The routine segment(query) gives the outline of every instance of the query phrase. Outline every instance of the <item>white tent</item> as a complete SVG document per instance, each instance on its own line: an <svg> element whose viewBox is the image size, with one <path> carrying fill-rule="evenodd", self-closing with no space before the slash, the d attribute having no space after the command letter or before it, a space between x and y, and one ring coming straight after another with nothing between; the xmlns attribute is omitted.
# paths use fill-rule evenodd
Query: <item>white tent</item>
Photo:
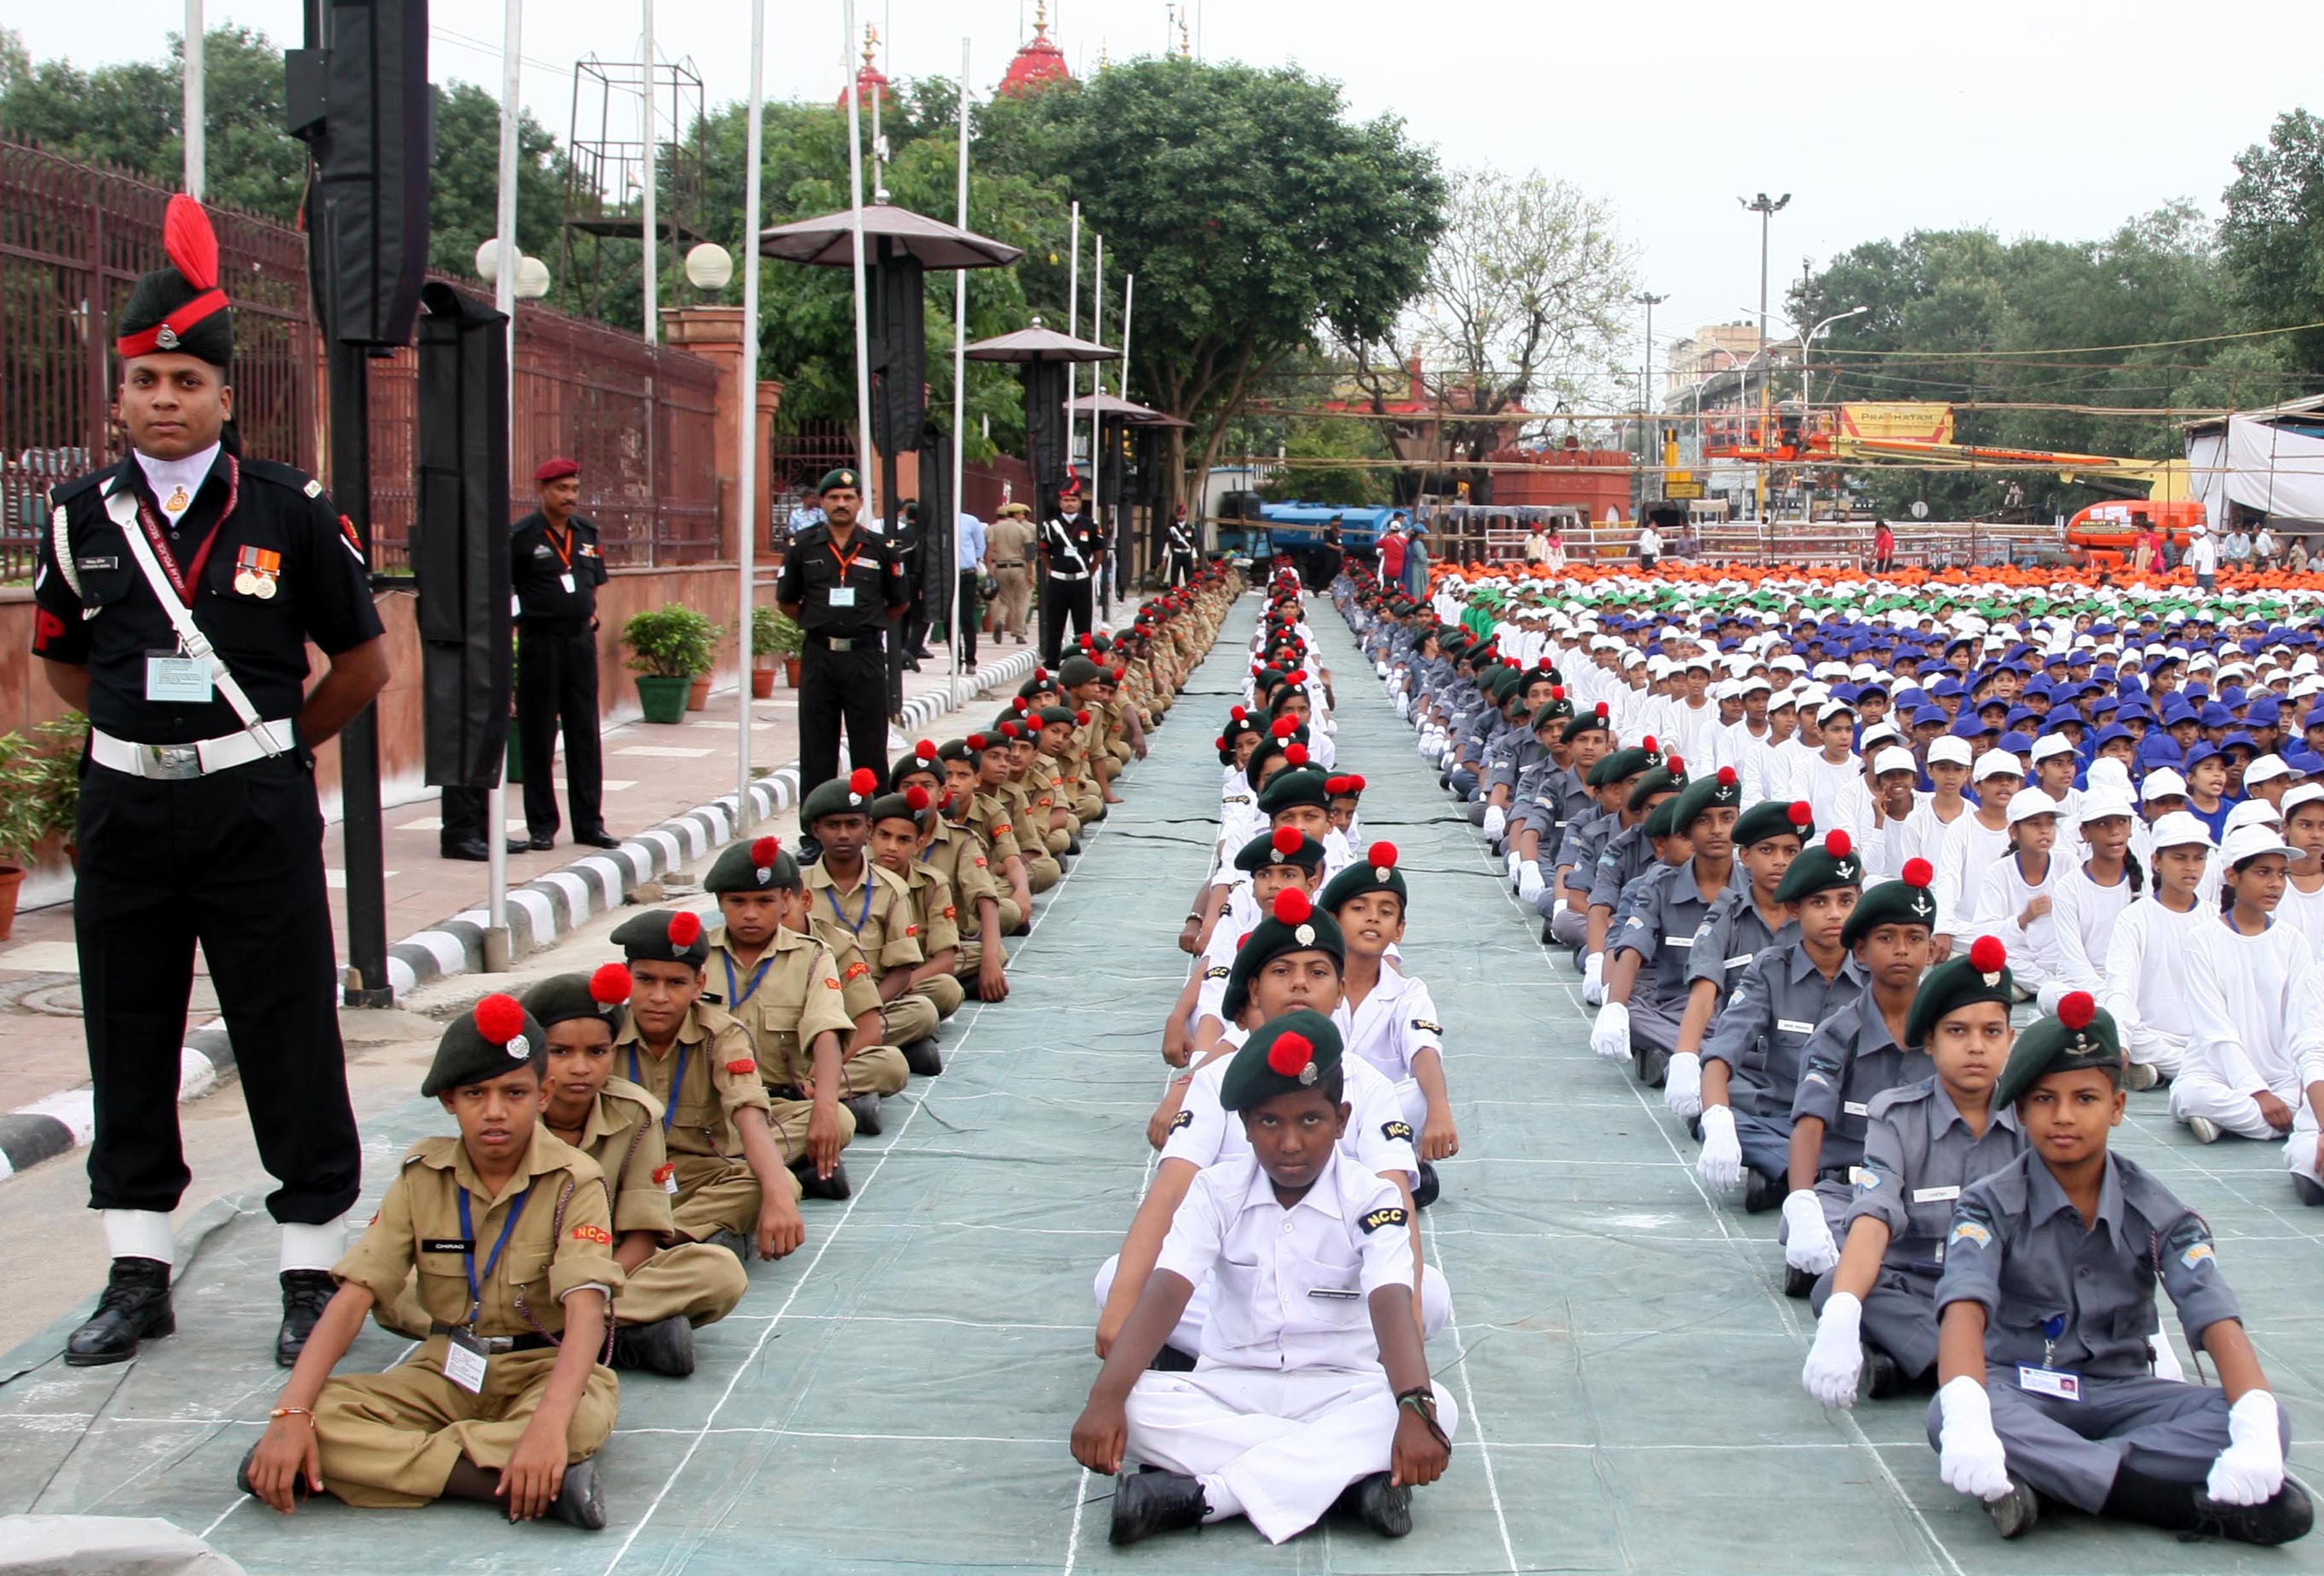
<svg viewBox="0 0 2324 1576"><path fill-rule="evenodd" d="M2187 451L2193 493L2204 505L2207 518L2216 524L2226 521L2229 502L2280 519L2324 521L2324 401L2305 400L2266 410L2236 414L2189 427Z"/></svg>

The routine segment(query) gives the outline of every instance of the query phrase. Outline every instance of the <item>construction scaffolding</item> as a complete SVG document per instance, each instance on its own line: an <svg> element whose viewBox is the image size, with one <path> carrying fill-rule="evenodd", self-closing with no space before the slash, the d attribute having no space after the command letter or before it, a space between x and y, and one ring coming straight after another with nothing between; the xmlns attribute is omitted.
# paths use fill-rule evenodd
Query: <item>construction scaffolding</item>
<svg viewBox="0 0 2324 1576"><path fill-rule="evenodd" d="M704 86L692 60L607 62L590 56L576 62L567 147L569 151L559 275L572 282L584 300L595 301L604 285L605 240L645 242L644 199L649 180L656 181L655 240L662 251L661 279L682 279L683 253L704 239L706 166ZM599 238L600 244L576 249L576 238L584 235Z"/></svg>

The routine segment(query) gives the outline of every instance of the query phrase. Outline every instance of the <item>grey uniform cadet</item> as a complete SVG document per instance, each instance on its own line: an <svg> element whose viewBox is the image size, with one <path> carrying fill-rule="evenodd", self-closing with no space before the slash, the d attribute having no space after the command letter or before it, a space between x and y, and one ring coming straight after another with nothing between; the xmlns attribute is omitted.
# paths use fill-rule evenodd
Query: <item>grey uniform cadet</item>
<svg viewBox="0 0 2324 1576"><path fill-rule="evenodd" d="M1572 885L1581 886L1595 872L1597 860L1607 838L1618 827L1618 818L1604 812L1594 811L1569 825L1547 887L1536 904L1550 923L1551 936L1558 945L1579 948L1587 941L1587 912L1578 912L1570 907L1561 912L1555 910L1558 873L1575 869L1582 874Z"/></svg>
<svg viewBox="0 0 2324 1576"><path fill-rule="evenodd" d="M2171 1481L2201 1484L2229 1440L2227 1399L2218 1388L2153 1378L2153 1343L2161 1335L2153 1287L2158 1276L2193 1344L2216 1320L2241 1317L2239 1304L2220 1271L2208 1223L2136 1164L2109 1152L2095 1221L2089 1230L2044 1162L2031 1151L1965 1191L1954 1208L1935 1298L1939 1317L1952 1302L1973 1301L1986 1308L1987 1396L2013 1480L2089 1513L2101 1510L2120 1466ZM2019 1383L2020 1364L2079 1374L2081 1400L2065 1401L2028 1393ZM1927 1415L1930 1441L1937 1443L1942 1413L1933 1401ZM2278 1412L2283 1442L2289 1445L2288 1415Z"/></svg>
<svg viewBox="0 0 2324 1576"><path fill-rule="evenodd" d="M1779 926L1771 927L1757 906L1747 873L1744 880L1720 895L1711 906L1689 953L1686 984L1689 992L1696 983L1707 980L1717 985L1719 1004L1723 1008L1754 956L1772 946L1796 945L1801 935L1797 923L1787 918Z"/></svg>
<svg viewBox="0 0 2324 1576"><path fill-rule="evenodd" d="M1692 860L1676 866L1659 866L1644 872L1626 893L1625 904L1608 936L1608 952L1637 952L1641 964L1628 1000L1629 1031L1634 1054L1652 1049L1666 1056L1672 1052L1687 1003L1694 950L1706 933L1713 903L1702 898ZM1731 870L1729 890L1748 878L1738 864Z"/></svg>
<svg viewBox="0 0 2324 1576"><path fill-rule="evenodd" d="M1796 941L1761 952L1744 971L1729 1002L1716 1018L1700 1053L1704 1061L1721 1060L1730 1068L1729 1099L1744 1162L1752 1169L1778 1181L1787 1175L1793 1106L1806 1045L1822 1021L1861 994L1867 975L1853 957L1844 954L1840 968L1827 980L1803 945Z"/></svg>
<svg viewBox="0 0 2324 1576"><path fill-rule="evenodd" d="M1794 1123L1809 1115L1824 1122L1815 1191L1837 1238L1858 1194L1858 1167L1865 1156L1871 1102L1882 1093L1931 1077L1934 1067L1927 1051L1899 1046L1877 1003L1868 993L1845 1005L1821 1024L1804 1048L1790 1115Z"/></svg>

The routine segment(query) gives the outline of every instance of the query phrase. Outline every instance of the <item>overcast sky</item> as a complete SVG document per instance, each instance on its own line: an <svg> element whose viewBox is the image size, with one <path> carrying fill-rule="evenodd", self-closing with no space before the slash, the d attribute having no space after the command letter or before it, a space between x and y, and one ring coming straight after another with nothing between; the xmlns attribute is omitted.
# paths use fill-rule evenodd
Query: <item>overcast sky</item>
<svg viewBox="0 0 2324 1576"><path fill-rule="evenodd" d="M2199 7L2126 0L2101 8L2047 0L1950 0L1940 5L1761 9L1756 24L1738 6L1677 0L1627 7L1486 0L1418 5L1366 0L1196 0L1196 47L1207 59L1296 62L1341 81L1359 115L1394 112L1451 163L1536 167L1609 198L1641 253L1641 283L1670 298L1655 315L1658 360L1673 338L1757 301L1760 221L1738 207L1738 196L1794 194L1774 222L1772 300L1803 263L1917 226L1987 226L2007 236L2092 237L2176 197L2216 213L2236 155L2311 91L2324 11L2303 5L2221 0ZM972 83L986 93L1031 25L1031 0L862 0L858 19L881 25L889 75L957 74L963 34L972 41ZM570 118L571 64L576 58L637 59L640 0L533 0L521 50L527 104L562 139ZM36 59L62 54L83 65L158 55L185 16L183 0L102 0L102 4L11 8ZM844 85L842 6L834 0L776 0L769 8L766 88L772 97L835 96ZM747 91L748 0L659 0L656 25L663 55L693 59L713 104ZM1053 31L1077 71L1162 48L1169 36L1167 0L1070 0L1052 7ZM500 5L438 4L431 74L498 87ZM209 25L233 20L297 42L300 0L207 0Z"/></svg>

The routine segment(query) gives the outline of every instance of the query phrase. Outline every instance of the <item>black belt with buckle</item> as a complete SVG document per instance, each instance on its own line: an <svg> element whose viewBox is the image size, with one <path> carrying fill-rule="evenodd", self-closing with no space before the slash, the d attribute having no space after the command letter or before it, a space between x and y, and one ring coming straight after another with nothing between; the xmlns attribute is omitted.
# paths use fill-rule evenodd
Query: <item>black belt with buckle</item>
<svg viewBox="0 0 2324 1576"><path fill-rule="evenodd" d="M1008 561L1006 562L999 562L993 565L993 568L1023 568L1026 565L1021 561Z"/></svg>
<svg viewBox="0 0 2324 1576"><path fill-rule="evenodd" d="M557 1342L549 1335L534 1332L510 1336L470 1336L471 1340L486 1354L496 1355L512 1352L555 1349ZM448 1336L456 1327L440 1322L431 1322L431 1333Z"/></svg>
<svg viewBox="0 0 2324 1576"><path fill-rule="evenodd" d="M860 649L877 648L881 638L876 634L839 637L809 631L805 637L808 642L836 651L851 651Z"/></svg>

